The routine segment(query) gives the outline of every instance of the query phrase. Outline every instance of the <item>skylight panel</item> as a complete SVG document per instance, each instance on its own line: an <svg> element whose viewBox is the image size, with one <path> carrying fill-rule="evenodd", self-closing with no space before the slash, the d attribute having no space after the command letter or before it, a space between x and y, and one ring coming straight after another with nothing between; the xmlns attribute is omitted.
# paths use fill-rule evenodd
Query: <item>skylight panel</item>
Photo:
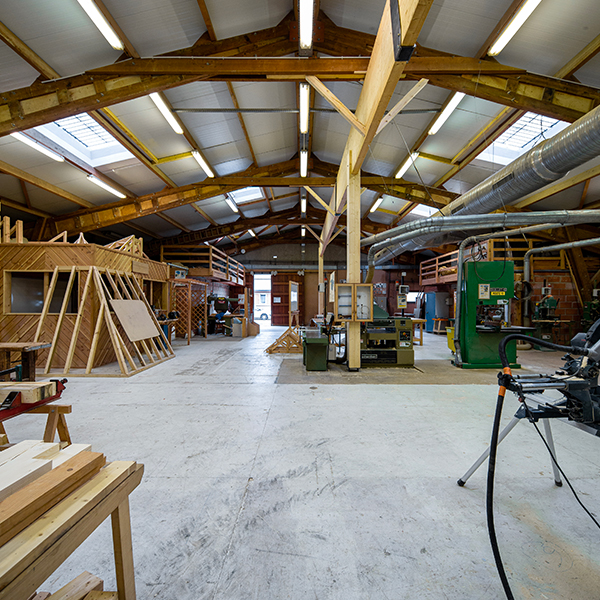
<svg viewBox="0 0 600 600"><path fill-rule="evenodd" d="M236 204L241 204L259 200L264 200L265 198L263 192L261 189L262 188L254 187L243 188L243 189L231 192L229 194L235 200Z"/></svg>
<svg viewBox="0 0 600 600"><path fill-rule="evenodd" d="M87 114L85 113L55 121L56 125L75 139L87 148L92 149L99 149L111 146L115 144L115 139L104 129Z"/></svg>
<svg viewBox="0 0 600 600"><path fill-rule="evenodd" d="M555 132L549 133L550 130L561 121L534 113L528 112L497 139L497 143L507 146L516 150L527 149L552 136Z"/></svg>
<svg viewBox="0 0 600 600"><path fill-rule="evenodd" d="M439 210L431 206L426 205L417 205L411 212L412 214L417 215L428 217L437 212Z"/></svg>

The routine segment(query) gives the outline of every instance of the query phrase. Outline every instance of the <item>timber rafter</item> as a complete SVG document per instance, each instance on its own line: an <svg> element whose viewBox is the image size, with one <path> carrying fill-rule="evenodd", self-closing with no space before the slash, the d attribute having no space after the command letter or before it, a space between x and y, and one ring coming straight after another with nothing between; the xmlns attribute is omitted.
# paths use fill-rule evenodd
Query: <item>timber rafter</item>
<svg viewBox="0 0 600 600"><path fill-rule="evenodd" d="M153 58L133 58L92 70L80 75L44 82L36 82L31 87L0 93L0 135L33 127L71 115L101 108L192 82L204 80L287 80L313 74L322 79L363 79L369 58L338 56L346 50L368 56L374 37L337 27L330 20L326 24L325 42L316 45L315 49L340 57L336 58L276 58L294 51L283 37L289 26L286 20L276 27L220 41L212 41L205 35L191 48ZM412 79L428 78L432 84L454 90L466 91L474 96L571 121L593 108L600 100L600 92L594 88L568 81L529 74L522 70L505 66L495 61L456 56L419 46L418 52L405 67L405 77Z"/></svg>

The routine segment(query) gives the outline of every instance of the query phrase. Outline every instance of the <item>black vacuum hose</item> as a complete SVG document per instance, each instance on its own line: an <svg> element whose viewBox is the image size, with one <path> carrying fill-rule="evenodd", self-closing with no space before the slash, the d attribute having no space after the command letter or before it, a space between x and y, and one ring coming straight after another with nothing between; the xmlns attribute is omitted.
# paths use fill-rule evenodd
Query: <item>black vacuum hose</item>
<svg viewBox="0 0 600 600"><path fill-rule="evenodd" d="M486 495L486 513L489 536L495 562L504 591L508 600L514 600L502 561L496 537L493 510L494 481L499 433L504 399L506 388L501 382L497 400L490 445L490 452L489 456ZM588 355L588 350L582 347L563 346L521 334L511 334L502 339L499 345L499 355L503 368L503 374L507 377L511 376L510 364L506 352L506 347L509 342L515 340L522 340L555 350L581 355Z"/></svg>

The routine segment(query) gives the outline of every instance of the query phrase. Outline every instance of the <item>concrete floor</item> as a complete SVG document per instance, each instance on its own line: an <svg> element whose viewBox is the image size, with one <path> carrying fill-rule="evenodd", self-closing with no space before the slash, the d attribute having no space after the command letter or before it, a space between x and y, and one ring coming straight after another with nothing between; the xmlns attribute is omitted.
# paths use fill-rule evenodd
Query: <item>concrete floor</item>
<svg viewBox="0 0 600 600"><path fill-rule="evenodd" d="M131 497L138 598L174 600L313 599L495 600L504 597L494 566L485 524L485 468L477 472L463 489L455 482L488 445L496 396L496 371L485 372L476 383L468 383L472 373L458 370L452 384L428 384L425 371L418 380L406 370L363 369L359 374L317 373L323 378L294 384L277 383L283 360L301 361L301 356L265 354L264 349L283 329L264 327L260 336L237 341L215 339L176 346L176 358L129 379L71 379L62 398L74 406L68 421L74 441L90 443L111 460L136 460L146 465L144 480ZM500 549L517 599L599 599L600 536L567 489L554 487L548 455L530 424L520 424L501 446L497 478L496 514ZM559 422L554 425L558 459L591 511L598 510L600 459L597 439ZM86 569L106 580L105 589L115 589L109 522L104 523L41 589L53 591ZM450 358L444 338L428 334L423 347L417 347L417 367L427 361L444 371ZM6 423L11 442L40 438L44 427L39 416L30 415ZM531 352L527 363L557 362L557 355ZM509 393L504 420L509 421L518 404Z"/></svg>

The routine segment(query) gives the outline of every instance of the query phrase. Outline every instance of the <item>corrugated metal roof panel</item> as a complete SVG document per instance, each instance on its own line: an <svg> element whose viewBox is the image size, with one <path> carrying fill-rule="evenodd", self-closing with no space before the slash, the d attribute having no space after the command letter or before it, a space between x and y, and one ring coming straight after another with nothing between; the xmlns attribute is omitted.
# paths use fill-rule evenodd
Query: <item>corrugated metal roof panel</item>
<svg viewBox="0 0 600 600"><path fill-rule="evenodd" d="M198 4L196 0L103 0L105 4L128 38L141 56L152 56L180 49L191 46L206 30Z"/></svg>

